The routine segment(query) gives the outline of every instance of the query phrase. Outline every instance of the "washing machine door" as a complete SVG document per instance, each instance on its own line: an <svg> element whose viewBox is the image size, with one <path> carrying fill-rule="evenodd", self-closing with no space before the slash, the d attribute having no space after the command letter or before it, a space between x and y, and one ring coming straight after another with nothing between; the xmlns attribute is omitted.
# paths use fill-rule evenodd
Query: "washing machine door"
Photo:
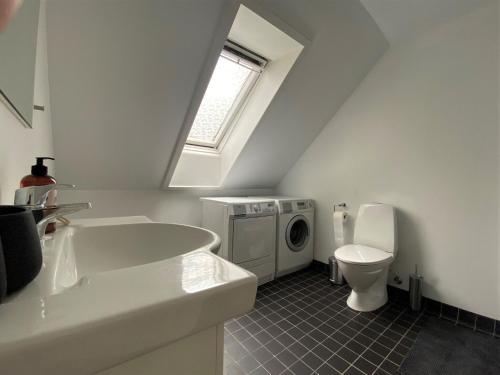
<svg viewBox="0 0 500 375"><path fill-rule="evenodd" d="M303 250L306 246L309 240L311 234L310 231L310 224L307 218L303 215L300 214L293 217L288 224L286 231L286 242L289 249L295 252L299 252Z"/></svg>
<svg viewBox="0 0 500 375"><path fill-rule="evenodd" d="M272 256L275 254L275 220L274 216L264 216L262 217L254 217L234 219L233 223L232 244L232 261L237 264Z"/></svg>

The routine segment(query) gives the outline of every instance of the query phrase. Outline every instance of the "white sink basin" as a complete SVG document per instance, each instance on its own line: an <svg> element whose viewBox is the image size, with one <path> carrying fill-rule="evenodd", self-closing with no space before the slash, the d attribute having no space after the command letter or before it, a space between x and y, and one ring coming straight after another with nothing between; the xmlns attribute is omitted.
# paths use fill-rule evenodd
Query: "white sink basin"
<svg viewBox="0 0 500 375"><path fill-rule="evenodd" d="M217 250L219 246L219 240L213 233L194 227L173 224L151 223L143 223L139 224L127 224L82 228L74 233L70 238L68 245L69 249L74 252L76 260L76 271L80 275L136 266L163 260L184 254L197 249ZM107 244L104 249L102 244Z"/></svg>
<svg viewBox="0 0 500 375"><path fill-rule="evenodd" d="M75 285L85 277L93 274L144 265L164 260L197 250L217 251L220 244L219 238L213 233L203 229L184 225L157 223L130 223L125 224L98 226L82 226L69 231L65 237L62 246L63 250L54 264L55 268L53 284L54 288L52 292L59 292L64 289Z"/></svg>
<svg viewBox="0 0 500 375"><path fill-rule="evenodd" d="M220 245L220 239L212 232L199 228L173 224L154 223L143 217L90 219L76 221L70 226L58 230L53 237L44 242L44 267L34 282L0 307L0 360L2 372L16 374L48 373L55 374L92 374L130 360L140 355L216 325L250 310L254 303L257 281L254 275L215 255Z"/></svg>

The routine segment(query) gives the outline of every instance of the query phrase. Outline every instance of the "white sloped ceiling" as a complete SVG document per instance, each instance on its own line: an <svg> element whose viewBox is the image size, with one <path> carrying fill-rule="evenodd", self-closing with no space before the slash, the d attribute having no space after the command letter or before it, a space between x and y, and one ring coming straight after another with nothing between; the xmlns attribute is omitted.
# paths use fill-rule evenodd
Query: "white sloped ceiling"
<svg viewBox="0 0 500 375"><path fill-rule="evenodd" d="M493 2L498 0L361 0L368 11L377 23L391 45L396 45L414 37L423 32L454 18L467 13L487 3Z"/></svg>
<svg viewBox="0 0 500 375"><path fill-rule="evenodd" d="M354 90L387 48L387 42L371 17L359 1L342 1L268 0L265 5L274 13L284 18L293 27L312 37L312 42L304 51L267 110L224 182L225 187L272 187L278 184L348 97Z"/></svg>
<svg viewBox="0 0 500 375"><path fill-rule="evenodd" d="M223 13L233 4L232 0L49 0L48 5L48 56L54 139L59 182L74 183L86 189L159 189L189 107ZM375 23L358 0L267 0L259 6L273 13L311 41L280 89L228 175L225 185L229 187L271 187L277 184L367 73L387 47L387 42Z"/></svg>

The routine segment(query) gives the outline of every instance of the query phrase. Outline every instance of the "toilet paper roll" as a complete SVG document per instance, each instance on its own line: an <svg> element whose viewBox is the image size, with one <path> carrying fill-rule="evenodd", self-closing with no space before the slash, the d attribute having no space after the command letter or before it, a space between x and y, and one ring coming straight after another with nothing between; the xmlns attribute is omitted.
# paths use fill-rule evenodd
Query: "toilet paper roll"
<svg viewBox="0 0 500 375"><path fill-rule="evenodd" d="M333 219L334 233L335 245L338 247L345 245L344 226L347 216L347 213L342 211L337 211L333 213Z"/></svg>

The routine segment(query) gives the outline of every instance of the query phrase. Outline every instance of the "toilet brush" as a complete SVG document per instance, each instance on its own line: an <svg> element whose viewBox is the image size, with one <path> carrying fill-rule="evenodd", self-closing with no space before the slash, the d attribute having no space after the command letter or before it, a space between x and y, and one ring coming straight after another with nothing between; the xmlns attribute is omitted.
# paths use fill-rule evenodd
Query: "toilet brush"
<svg viewBox="0 0 500 375"><path fill-rule="evenodd" d="M410 307L412 311L420 311L421 309L422 290L423 278L422 276L418 274L418 269L416 264L415 266L415 272L409 276L409 287Z"/></svg>

